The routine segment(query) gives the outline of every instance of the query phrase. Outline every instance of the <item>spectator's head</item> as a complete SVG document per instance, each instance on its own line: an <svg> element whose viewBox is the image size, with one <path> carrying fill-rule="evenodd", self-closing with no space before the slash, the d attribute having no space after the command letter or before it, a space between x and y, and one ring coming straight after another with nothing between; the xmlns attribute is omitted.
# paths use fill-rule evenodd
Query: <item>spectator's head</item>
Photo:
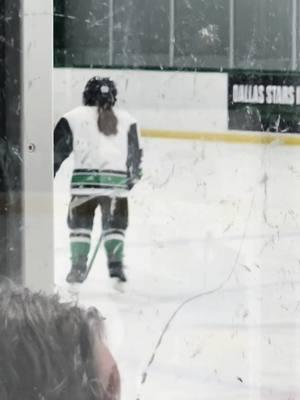
<svg viewBox="0 0 300 400"><path fill-rule="evenodd" d="M27 289L16 286L6 279L1 279L0 286L0 400L112 400L119 399L120 384L118 370L116 365L109 351L103 342L103 324L102 319L96 309L84 310L75 305L61 302L57 296L48 296L41 293L33 293Z"/></svg>

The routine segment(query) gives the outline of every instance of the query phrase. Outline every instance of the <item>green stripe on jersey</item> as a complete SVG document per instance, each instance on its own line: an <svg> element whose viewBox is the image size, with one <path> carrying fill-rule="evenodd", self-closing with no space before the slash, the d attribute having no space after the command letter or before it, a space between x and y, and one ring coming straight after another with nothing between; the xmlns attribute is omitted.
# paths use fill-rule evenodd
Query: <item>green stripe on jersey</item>
<svg viewBox="0 0 300 400"><path fill-rule="evenodd" d="M127 177L123 175L114 174L92 173L88 173L84 174L78 173L79 174L74 173L72 177L72 185L82 185L87 186L91 185L96 186L106 186L113 187L115 186L127 188Z"/></svg>

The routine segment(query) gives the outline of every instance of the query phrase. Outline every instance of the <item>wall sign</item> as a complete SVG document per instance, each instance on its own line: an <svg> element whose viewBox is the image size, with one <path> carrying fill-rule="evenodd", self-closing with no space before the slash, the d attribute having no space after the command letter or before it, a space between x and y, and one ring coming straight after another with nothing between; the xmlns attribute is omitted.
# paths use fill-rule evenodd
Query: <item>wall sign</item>
<svg viewBox="0 0 300 400"><path fill-rule="evenodd" d="M228 123L229 129L289 133L300 133L300 75L291 74L253 73L230 72L228 78L228 95L229 119Z"/></svg>

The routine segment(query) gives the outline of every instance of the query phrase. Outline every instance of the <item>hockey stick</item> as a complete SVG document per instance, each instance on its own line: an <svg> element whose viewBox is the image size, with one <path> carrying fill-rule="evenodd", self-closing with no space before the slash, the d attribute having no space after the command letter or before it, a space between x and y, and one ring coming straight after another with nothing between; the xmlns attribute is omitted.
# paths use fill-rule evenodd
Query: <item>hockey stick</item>
<svg viewBox="0 0 300 400"><path fill-rule="evenodd" d="M102 192L100 194L98 193L90 195L75 195L75 199L72 200L69 206L69 211L71 211L75 208L84 204L91 200L92 200L100 196L105 196L113 198L119 197L123 197L122 196L123 191L121 191L116 188L111 188L106 190L102 188Z"/></svg>
<svg viewBox="0 0 300 400"><path fill-rule="evenodd" d="M88 264L87 269L85 274L84 279L81 283L83 283L87 278L93 265L96 258L97 254L102 242L103 236L103 234L101 234L98 240L91 258Z"/></svg>

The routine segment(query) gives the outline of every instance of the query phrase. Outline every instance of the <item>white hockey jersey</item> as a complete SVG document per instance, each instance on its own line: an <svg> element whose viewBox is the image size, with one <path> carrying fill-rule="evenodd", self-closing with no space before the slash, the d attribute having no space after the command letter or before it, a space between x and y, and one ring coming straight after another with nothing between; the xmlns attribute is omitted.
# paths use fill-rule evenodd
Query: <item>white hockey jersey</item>
<svg viewBox="0 0 300 400"><path fill-rule="evenodd" d="M122 197L127 195L128 191L141 176L141 154L139 133L136 120L126 111L114 108L114 112L117 118L117 134L107 136L99 130L97 122L98 118L98 111L96 106L79 106L64 115L57 125L54 132L55 168L55 174L64 160L73 150L74 160L74 166L71 183L71 193L75 195L104 195Z"/></svg>

